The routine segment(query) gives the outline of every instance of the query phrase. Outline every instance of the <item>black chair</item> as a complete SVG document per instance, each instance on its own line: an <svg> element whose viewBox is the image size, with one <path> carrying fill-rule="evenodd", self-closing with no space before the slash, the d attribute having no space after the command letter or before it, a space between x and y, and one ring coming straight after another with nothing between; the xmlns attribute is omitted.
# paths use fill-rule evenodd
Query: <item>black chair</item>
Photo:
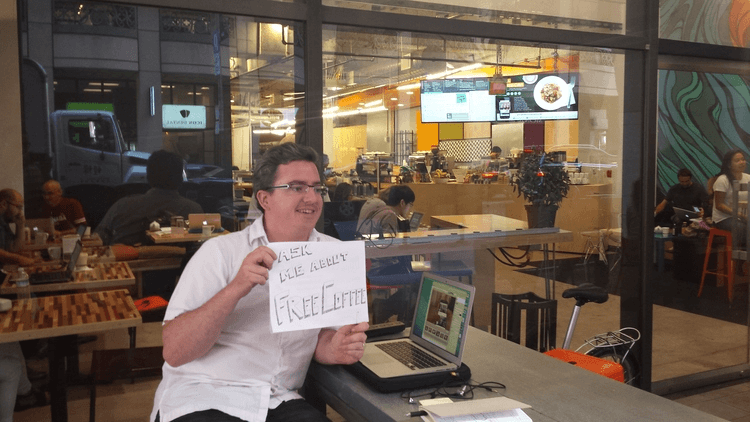
<svg viewBox="0 0 750 422"><path fill-rule="evenodd" d="M352 237L345 239L341 237L342 233L339 232L337 223L347 223L346 227L353 227L356 231L356 224L359 217L360 210L366 201L362 200L356 200L352 201L347 201L325 202L323 206L324 234L343 240L352 240Z"/></svg>
<svg viewBox="0 0 750 422"><path fill-rule="evenodd" d="M511 295L492 293L492 304L491 333L521 345L522 329L521 331L522 312L525 312L525 346L538 351L543 352L555 348L556 342L557 310L557 301L544 299L531 292L521 294Z"/></svg>
<svg viewBox="0 0 750 422"><path fill-rule="evenodd" d="M90 422L95 422L96 402L96 392L97 384L110 383L117 379L123 379L136 377L161 376L164 360L162 346L154 347L104 350L95 350L92 354L90 396Z"/></svg>
<svg viewBox="0 0 750 422"><path fill-rule="evenodd" d="M81 204L87 221L87 225L95 229L102 220L106 213L116 200L114 187L94 184L82 184L66 187L64 196L78 200Z"/></svg>

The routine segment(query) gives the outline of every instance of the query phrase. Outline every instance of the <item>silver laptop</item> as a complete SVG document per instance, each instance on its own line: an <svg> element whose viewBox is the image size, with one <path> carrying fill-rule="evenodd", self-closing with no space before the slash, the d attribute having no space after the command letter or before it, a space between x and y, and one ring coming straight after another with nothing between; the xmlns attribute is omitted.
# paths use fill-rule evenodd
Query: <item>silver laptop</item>
<svg viewBox="0 0 750 422"><path fill-rule="evenodd" d="M455 370L460 367L469 325L475 291L474 287L426 272L422 276L416 307L409 338L379 341L367 343L361 363L381 378L387 378Z"/></svg>

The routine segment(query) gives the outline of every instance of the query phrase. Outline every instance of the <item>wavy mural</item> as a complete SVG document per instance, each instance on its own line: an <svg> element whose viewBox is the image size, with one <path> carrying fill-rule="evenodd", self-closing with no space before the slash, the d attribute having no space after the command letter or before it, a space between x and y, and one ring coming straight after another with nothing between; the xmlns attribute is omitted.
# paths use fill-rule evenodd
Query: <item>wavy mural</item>
<svg viewBox="0 0 750 422"><path fill-rule="evenodd" d="M676 173L681 168L688 168L694 174L694 180L705 185L708 178L718 173L721 158L725 152L735 148L741 149L750 157L747 143L750 132L750 93L746 79L738 75L660 70L659 76L657 187L665 193L672 185L678 183Z"/></svg>

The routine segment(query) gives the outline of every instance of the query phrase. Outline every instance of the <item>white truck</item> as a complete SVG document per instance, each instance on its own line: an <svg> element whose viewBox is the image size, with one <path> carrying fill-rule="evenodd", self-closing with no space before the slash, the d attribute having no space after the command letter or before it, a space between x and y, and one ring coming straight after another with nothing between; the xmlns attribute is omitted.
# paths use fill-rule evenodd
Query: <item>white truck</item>
<svg viewBox="0 0 750 422"><path fill-rule="evenodd" d="M114 186L125 183L146 183L146 166L150 153L128 150L124 141L122 132L115 115L109 111L59 110L50 114L50 144L45 149L51 153L52 176L64 187L83 184L93 184Z"/></svg>

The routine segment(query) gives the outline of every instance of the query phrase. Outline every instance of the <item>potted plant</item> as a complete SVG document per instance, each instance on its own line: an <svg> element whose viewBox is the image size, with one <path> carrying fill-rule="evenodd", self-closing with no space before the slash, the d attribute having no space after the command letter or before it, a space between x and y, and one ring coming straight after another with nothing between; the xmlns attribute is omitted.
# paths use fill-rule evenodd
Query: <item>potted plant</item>
<svg viewBox="0 0 750 422"><path fill-rule="evenodd" d="M510 182L513 186L514 192L518 192L519 198L522 194L525 200L530 203L526 206L529 228L542 227L553 227L557 210L563 199L568 194L570 179L562 163L557 163L546 154L541 147L529 149L525 149L517 171L511 178Z"/></svg>

